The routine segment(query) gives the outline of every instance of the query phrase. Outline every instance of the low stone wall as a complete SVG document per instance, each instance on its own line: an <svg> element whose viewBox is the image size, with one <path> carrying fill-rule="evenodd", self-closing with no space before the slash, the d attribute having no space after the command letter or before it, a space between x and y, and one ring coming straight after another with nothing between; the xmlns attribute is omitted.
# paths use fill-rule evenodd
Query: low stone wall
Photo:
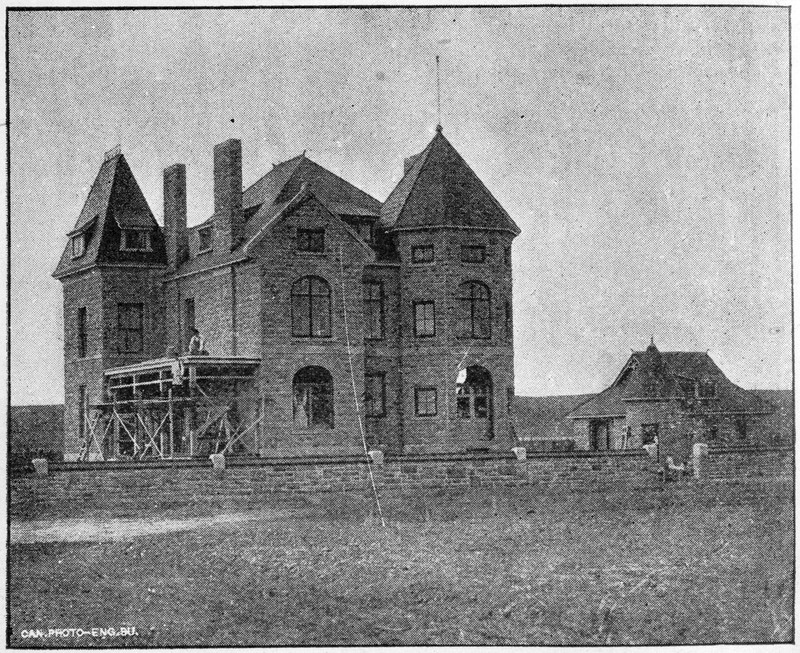
<svg viewBox="0 0 800 653"><path fill-rule="evenodd" d="M732 448L711 448L701 464L701 479L706 480L752 479L761 478L789 481L793 480L794 466L794 449L790 447L759 448L741 447Z"/></svg>
<svg viewBox="0 0 800 653"><path fill-rule="evenodd" d="M45 513L72 514L84 511L181 508L187 506L248 507L268 503L273 492L370 492L369 469L363 457L342 457L338 458L294 459L228 458L225 471L215 471L209 460L51 464L48 476L28 475L11 479L10 514L29 517ZM659 465L642 451L581 452L529 454L527 460L518 460L513 454L409 455L398 458L387 457L382 465L371 465L376 485L382 493L411 493L435 490L465 490L469 488L531 486L545 493L552 491L599 492L632 492L662 484ZM793 449L716 449L704 458L700 482L755 478L784 481L793 479ZM688 475L688 482L699 482Z"/></svg>
<svg viewBox="0 0 800 653"><path fill-rule="evenodd" d="M51 464L48 476L28 475L11 479L10 514L25 516L54 512L61 514L90 510L117 510L195 506L250 506L269 501L269 494L276 492L366 492L370 490L369 468L362 457L308 459L250 459L228 458L225 471L214 471L211 462L204 460ZM386 459L384 464L371 466L376 485L382 493L391 492L410 493L429 490L456 490L474 487L539 486L544 491L554 488L581 488L593 490L654 482L658 471L645 454L637 452L576 452L569 454L535 454L521 462L512 454L413 456Z"/></svg>

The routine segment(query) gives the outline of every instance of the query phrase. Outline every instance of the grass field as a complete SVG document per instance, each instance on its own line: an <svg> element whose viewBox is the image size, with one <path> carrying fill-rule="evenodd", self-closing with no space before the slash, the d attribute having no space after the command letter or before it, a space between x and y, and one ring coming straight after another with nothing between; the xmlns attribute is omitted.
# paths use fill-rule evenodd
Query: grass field
<svg viewBox="0 0 800 653"><path fill-rule="evenodd" d="M269 508L231 514L197 515L92 515L53 522L14 522L9 562L11 646L323 645L514 644L641 644L792 641L793 637L793 517L791 488L786 484L775 487L711 485L702 489L668 486L610 497L570 494L543 497L526 488L501 492L386 499L387 530L370 514L370 502L360 496L333 494L309 498L275 497ZM117 627L134 625L137 635L123 638L22 638L22 629Z"/></svg>

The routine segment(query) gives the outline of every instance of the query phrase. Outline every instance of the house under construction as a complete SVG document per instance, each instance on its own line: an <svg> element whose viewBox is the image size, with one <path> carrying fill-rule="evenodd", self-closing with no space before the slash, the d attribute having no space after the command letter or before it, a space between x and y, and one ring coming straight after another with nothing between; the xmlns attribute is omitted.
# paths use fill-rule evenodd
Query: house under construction
<svg viewBox="0 0 800 653"><path fill-rule="evenodd" d="M277 165L243 190L241 142L231 139L213 148L214 214L194 227L187 227L186 167L178 163L164 170L163 226L158 223L120 150L107 153L53 275L63 283L65 339L65 458L95 460L193 457L210 455L313 456L363 453L365 445L396 453L421 453L506 450L512 447L513 351L511 248L519 228L438 128L423 151L405 160L405 175L383 204L302 154ZM187 353L194 328L204 336L206 351Z"/></svg>

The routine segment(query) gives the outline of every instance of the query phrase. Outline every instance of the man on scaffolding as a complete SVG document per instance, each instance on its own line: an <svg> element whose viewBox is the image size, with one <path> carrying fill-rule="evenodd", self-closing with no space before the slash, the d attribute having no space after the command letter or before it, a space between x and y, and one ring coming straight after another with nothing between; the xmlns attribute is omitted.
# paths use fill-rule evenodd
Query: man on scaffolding
<svg viewBox="0 0 800 653"><path fill-rule="evenodd" d="M197 328L193 328L192 331L193 334L189 344L189 355L208 355L208 351L205 348L205 343L204 339Z"/></svg>

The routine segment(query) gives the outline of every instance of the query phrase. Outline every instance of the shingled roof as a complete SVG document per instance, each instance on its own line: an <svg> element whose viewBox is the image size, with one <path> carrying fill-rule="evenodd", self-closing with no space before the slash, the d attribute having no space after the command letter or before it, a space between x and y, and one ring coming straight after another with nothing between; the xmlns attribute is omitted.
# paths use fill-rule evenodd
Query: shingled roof
<svg viewBox="0 0 800 653"><path fill-rule="evenodd" d="M298 194L305 183L318 199L330 210L340 216L355 216L378 219L382 204L376 199L325 168L312 161L304 153L289 160L276 165L273 169L245 190L243 196L243 207L245 211L258 207L252 214L245 227L245 241L257 234L263 226L284 208L288 202Z"/></svg>
<svg viewBox="0 0 800 653"><path fill-rule="evenodd" d="M732 413L770 414L775 407L755 393L741 388L729 380L716 364L707 352L660 352L652 342L646 350L632 353L615 380L609 388L576 407L567 417L572 419L618 417L625 416L629 402L637 401L664 401L679 399L686 401L689 408L694 414ZM703 382L715 382L715 397L698 398L682 389L682 382L691 384Z"/></svg>
<svg viewBox="0 0 800 653"><path fill-rule="evenodd" d="M82 233L86 233L86 246L84 255L74 259L71 255L71 245L68 241L53 277L59 278L97 263L121 263L130 262L160 264L166 264L166 257L160 228L125 158L120 152L103 162L93 183L74 228L67 234L71 237ZM152 229L152 252L119 252L118 242L120 229Z"/></svg>
<svg viewBox="0 0 800 653"><path fill-rule="evenodd" d="M411 164L406 173L384 203L381 212L381 226L387 230L433 226L476 227L505 230L519 235L520 229L443 134L438 126L437 132L426 148L420 153L409 158Z"/></svg>

